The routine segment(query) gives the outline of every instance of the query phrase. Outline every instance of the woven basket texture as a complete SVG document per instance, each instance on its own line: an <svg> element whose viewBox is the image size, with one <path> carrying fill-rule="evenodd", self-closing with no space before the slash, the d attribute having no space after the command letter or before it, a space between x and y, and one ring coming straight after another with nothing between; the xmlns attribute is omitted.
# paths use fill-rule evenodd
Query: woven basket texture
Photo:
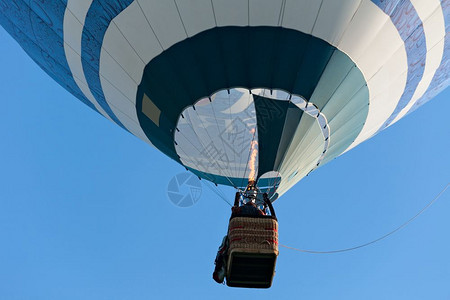
<svg viewBox="0 0 450 300"><path fill-rule="evenodd" d="M229 248L230 253L234 249L241 249L268 250L272 251L276 254L278 254L278 224L276 220L269 218L234 217L230 222L228 230Z"/></svg>

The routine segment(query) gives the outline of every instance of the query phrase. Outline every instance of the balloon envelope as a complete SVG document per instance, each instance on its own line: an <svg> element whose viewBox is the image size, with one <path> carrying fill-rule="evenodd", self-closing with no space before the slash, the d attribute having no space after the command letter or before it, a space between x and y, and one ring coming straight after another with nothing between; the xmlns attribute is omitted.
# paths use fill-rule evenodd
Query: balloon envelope
<svg viewBox="0 0 450 300"><path fill-rule="evenodd" d="M0 24L9 32L36 63L68 91L94 110L159 150L203 178L219 184L246 186L248 179L258 179L258 185L275 199L316 168L344 153L397 121L429 100L448 85L450 42L450 0L344 0L300 1L278 0L120 0L116 1L86 0L49 1L45 0L0 0Z"/></svg>

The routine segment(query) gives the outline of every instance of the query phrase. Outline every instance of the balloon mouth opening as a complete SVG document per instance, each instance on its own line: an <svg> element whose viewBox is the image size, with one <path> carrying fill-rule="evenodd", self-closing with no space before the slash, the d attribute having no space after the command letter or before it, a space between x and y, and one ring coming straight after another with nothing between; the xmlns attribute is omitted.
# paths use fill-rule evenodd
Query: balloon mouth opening
<svg viewBox="0 0 450 300"><path fill-rule="evenodd" d="M298 179L312 168L308 166L318 166L323 159L329 147L330 128L326 118L316 105L300 96L278 89L256 88L250 90L242 88L222 89L206 98L199 99L194 105L186 107L179 116L174 134L174 146L181 163L188 168L196 171L197 175L217 184L223 184L235 187L242 191L254 187L262 193L267 193L272 201L280 186L283 173L296 173ZM296 145L291 143L296 133L301 120L305 120L311 127L316 126L313 133L317 142L314 149L307 157L307 162L301 164L306 166L301 169L288 166L289 158L285 157L289 150L294 154ZM311 131L306 131L305 135Z"/></svg>
<svg viewBox="0 0 450 300"><path fill-rule="evenodd" d="M247 186L247 190L249 187L255 187L256 185L256 181L253 179L249 179Z"/></svg>

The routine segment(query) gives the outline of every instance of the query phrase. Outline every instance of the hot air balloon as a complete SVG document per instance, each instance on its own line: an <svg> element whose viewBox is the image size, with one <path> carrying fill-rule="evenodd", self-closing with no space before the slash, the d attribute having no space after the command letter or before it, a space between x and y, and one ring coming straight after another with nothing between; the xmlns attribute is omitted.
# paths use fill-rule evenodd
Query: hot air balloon
<svg viewBox="0 0 450 300"><path fill-rule="evenodd" d="M388 127L432 98L449 85L450 49L450 0L223 0L63 0L59 1L35 0L0 0L0 23L38 65L67 90L95 111L159 150L200 177L209 181L242 189L252 181L273 202L311 172Z"/></svg>

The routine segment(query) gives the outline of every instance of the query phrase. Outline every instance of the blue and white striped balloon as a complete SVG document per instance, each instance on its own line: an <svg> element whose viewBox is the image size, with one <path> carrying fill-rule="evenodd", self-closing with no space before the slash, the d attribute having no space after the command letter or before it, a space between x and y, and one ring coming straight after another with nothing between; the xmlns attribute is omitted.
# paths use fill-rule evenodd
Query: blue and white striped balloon
<svg viewBox="0 0 450 300"><path fill-rule="evenodd" d="M36 63L61 85L91 108L188 168L199 176L219 184L243 186L254 173L259 185L275 199L313 170L354 147L391 125L432 98L449 85L450 51L450 0L153 0L0 0L0 24L9 32Z"/></svg>

